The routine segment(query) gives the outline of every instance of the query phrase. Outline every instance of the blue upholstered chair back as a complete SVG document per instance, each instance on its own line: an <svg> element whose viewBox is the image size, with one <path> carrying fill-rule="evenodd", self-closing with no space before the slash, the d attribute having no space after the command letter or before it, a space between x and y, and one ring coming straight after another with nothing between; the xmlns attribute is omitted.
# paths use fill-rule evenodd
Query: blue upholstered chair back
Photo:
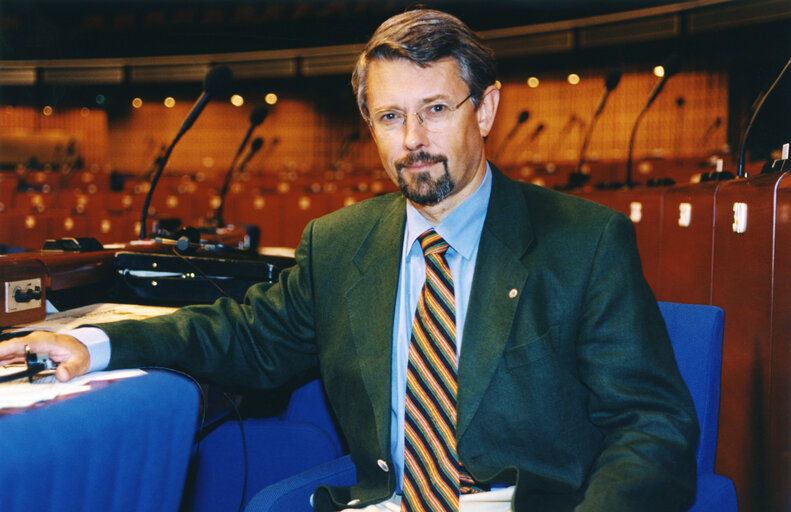
<svg viewBox="0 0 791 512"><path fill-rule="evenodd" d="M700 438L696 453L698 473L713 473L718 429L718 421L724 314L723 310L713 306L681 304L660 301L659 306L666 324L680 372L692 396L701 430Z"/></svg>

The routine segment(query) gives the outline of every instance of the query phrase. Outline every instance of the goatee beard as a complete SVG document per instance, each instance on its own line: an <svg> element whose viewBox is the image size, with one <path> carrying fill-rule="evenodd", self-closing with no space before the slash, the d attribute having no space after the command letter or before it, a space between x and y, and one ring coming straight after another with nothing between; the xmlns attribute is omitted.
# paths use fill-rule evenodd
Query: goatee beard
<svg viewBox="0 0 791 512"><path fill-rule="evenodd" d="M424 151L418 151L410 154L395 163L398 179L398 185L403 195L412 202L419 205L435 205L444 199L451 193L455 186L449 172L447 158L443 155L432 155ZM404 179L403 168L418 163L443 163L444 173L434 180L428 171L412 175L412 181L408 182Z"/></svg>

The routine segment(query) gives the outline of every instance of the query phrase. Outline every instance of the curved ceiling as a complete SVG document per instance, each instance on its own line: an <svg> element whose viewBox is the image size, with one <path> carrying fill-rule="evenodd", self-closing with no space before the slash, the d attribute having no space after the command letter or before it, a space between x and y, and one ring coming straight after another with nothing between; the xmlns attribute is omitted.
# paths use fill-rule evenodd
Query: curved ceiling
<svg viewBox="0 0 791 512"><path fill-rule="evenodd" d="M3 0L0 4L0 60L84 59L219 53L286 49L364 43L379 24L390 16L420 4L448 11L458 16L477 31L576 19L678 3L666 0L435 0L419 3L412 0L240 0Z"/></svg>

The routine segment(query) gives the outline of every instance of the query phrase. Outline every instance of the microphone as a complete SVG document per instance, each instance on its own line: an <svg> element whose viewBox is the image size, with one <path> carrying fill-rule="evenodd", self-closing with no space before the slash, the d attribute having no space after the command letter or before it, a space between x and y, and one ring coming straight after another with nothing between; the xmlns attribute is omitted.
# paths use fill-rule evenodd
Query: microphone
<svg viewBox="0 0 791 512"><path fill-rule="evenodd" d="M230 68L226 66L218 66L211 69L207 74L204 80L203 92L191 109L176 136L161 158L157 160L158 167L151 181L151 185L143 205L141 216L140 239L146 239L146 223L148 210L156 185L176 144L184 134L193 124L211 98L226 91L230 86L232 75Z"/></svg>
<svg viewBox="0 0 791 512"><path fill-rule="evenodd" d="M676 128L674 136L674 153L676 157L676 161L679 166L682 162L680 149L682 142L684 119L684 113L683 111L686 101L683 96L676 97L675 103L677 108L676 113Z"/></svg>
<svg viewBox="0 0 791 512"><path fill-rule="evenodd" d="M778 76L766 92L757 103L743 135L740 147L737 176L740 178L746 177L744 166L746 143L750 132L759 112L761 109L766 99L772 92L788 69L791 64L791 60L790 58Z"/></svg>
<svg viewBox="0 0 791 512"><path fill-rule="evenodd" d="M549 156L557 155L559 151L561 146L570 133L575 127L579 125L580 121L575 114L572 113L569 117L566 122L561 129L559 134L552 146L552 148L549 152Z"/></svg>
<svg viewBox="0 0 791 512"><path fill-rule="evenodd" d="M597 118L601 113L611 92L616 89L622 76L622 71L620 68L616 68L608 73L605 79L605 89L603 92L594 114L594 118Z"/></svg>
<svg viewBox="0 0 791 512"><path fill-rule="evenodd" d="M544 129L545 127L544 123L540 123L535 129L531 135L528 142L533 142L540 134Z"/></svg>
<svg viewBox="0 0 791 512"><path fill-rule="evenodd" d="M664 87L667 80L677 73L680 69L681 65L681 59L676 55L671 55L663 64L664 73L658 80L650 94L647 102L636 118L629 140L626 175L626 186L630 188L634 186L632 175L632 159L634 142L638 126L642 118Z"/></svg>
<svg viewBox="0 0 791 512"><path fill-rule="evenodd" d="M339 150L337 157L330 167L334 170L339 170L343 172L344 168L351 167L351 164L345 164L344 162L354 144L360 140L360 131L355 130L343 138Z"/></svg>
<svg viewBox="0 0 791 512"><path fill-rule="evenodd" d="M220 203L214 217L215 226L219 228L225 227L226 224L222 218L223 211L229 183L230 183L234 173L232 168L226 176L226 182L220 194ZM249 151L242 160L236 172L241 173L252 157L260 150L263 145L263 138L257 137L251 142Z"/></svg>
<svg viewBox="0 0 791 512"><path fill-rule="evenodd" d="M505 137L496 151L493 156L493 160L496 160L504 148L507 144L514 136L521 125L525 123L528 119L530 114L528 110L523 110L519 113L518 118L516 123Z"/></svg>
<svg viewBox="0 0 791 512"><path fill-rule="evenodd" d="M664 73L658 80L650 94L644 110L648 109L664 87L668 79L675 75L680 70L681 64L681 59L676 55L672 55L663 63L662 68L664 69Z"/></svg>
<svg viewBox="0 0 791 512"><path fill-rule="evenodd" d="M521 165L531 159L530 148L531 150L531 145L545 129L545 123L539 123L535 128L526 138L525 142L521 146L522 151L521 151L517 160L517 165ZM534 160L536 155L533 155Z"/></svg>
<svg viewBox="0 0 791 512"><path fill-rule="evenodd" d="M148 169L143 176L143 180L150 181L156 172L157 168L161 163L164 157L167 147L162 143L156 155Z"/></svg>
<svg viewBox="0 0 791 512"><path fill-rule="evenodd" d="M598 118L602 112L608 98L610 94L618 85L622 76L622 70L618 68L609 72L605 79L605 89L594 112L593 116L589 125L581 147L579 160L576 173L581 173L586 151L595 125Z"/></svg>
<svg viewBox="0 0 791 512"><path fill-rule="evenodd" d="M246 133L226 173L220 193L221 202L215 214L214 219L219 227L225 226L222 218L222 211L224 199L231 181L237 161L248 142L255 128L264 121L268 114L268 109L262 105L253 109L250 115L250 124Z"/></svg>
<svg viewBox="0 0 791 512"><path fill-rule="evenodd" d="M263 145L263 139L259 137L253 140L250 146L250 149L245 157L241 162L238 171L239 173L243 172L246 166L255 154L260 150Z"/></svg>
<svg viewBox="0 0 791 512"><path fill-rule="evenodd" d="M705 148L709 143L710 138L717 129L721 126L722 122L721 117L717 117L707 128L704 133L701 140L701 147Z"/></svg>
<svg viewBox="0 0 791 512"><path fill-rule="evenodd" d="M274 150L276 146L280 143L280 139L278 137L274 137L268 145L265 152L262 155L262 159L268 157Z"/></svg>
<svg viewBox="0 0 791 512"><path fill-rule="evenodd" d="M232 172L238 159L249 140L255 128L261 124L266 118L268 114L268 108L264 106L258 106L251 111L249 119L250 124L246 133L229 167L229 172Z"/></svg>
<svg viewBox="0 0 791 512"><path fill-rule="evenodd" d="M338 160L341 160L347 156L350 149L352 145L360 140L360 132L356 130L355 131L346 136L343 140L340 148Z"/></svg>
<svg viewBox="0 0 791 512"><path fill-rule="evenodd" d="M208 103L214 96L224 93L230 86L232 78L232 73L229 67L223 65L212 68L207 74L204 80L203 92L193 106L176 137L176 141L190 128Z"/></svg>

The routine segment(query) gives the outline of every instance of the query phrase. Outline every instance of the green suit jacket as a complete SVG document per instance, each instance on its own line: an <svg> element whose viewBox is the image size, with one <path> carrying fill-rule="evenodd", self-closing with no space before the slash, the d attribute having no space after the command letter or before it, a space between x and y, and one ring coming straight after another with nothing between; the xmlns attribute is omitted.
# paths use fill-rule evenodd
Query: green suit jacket
<svg viewBox="0 0 791 512"><path fill-rule="evenodd" d="M642 274L631 223L625 216L587 201L509 179L494 169L491 199L481 239L460 356L457 435L460 458L476 480L516 484L514 510L668 511L685 509L694 498L697 425L692 402L678 372L661 315ZM319 488L314 497L316 511L339 509L352 499L360 499L359 507L389 497L396 488L390 453L390 417L392 330L405 217L405 199L392 193L348 207L309 223L297 250L295 266L282 272L279 284L252 286L242 305L223 298L210 306L194 306L140 323L130 321L100 326L111 336L111 368L156 364L181 367L206 380L270 388L318 364L326 391L357 468L358 484L351 488Z"/></svg>

